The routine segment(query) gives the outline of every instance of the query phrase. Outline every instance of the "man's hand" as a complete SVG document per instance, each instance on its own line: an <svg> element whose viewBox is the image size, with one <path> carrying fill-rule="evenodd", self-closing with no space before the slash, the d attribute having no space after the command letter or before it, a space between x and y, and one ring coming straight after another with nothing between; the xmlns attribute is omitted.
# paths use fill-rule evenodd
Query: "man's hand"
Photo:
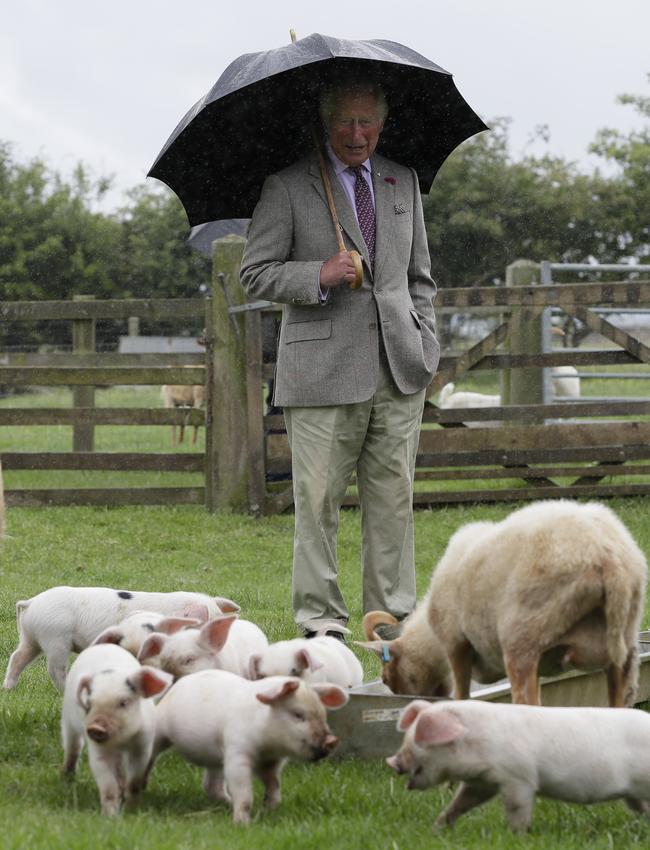
<svg viewBox="0 0 650 850"><path fill-rule="evenodd" d="M320 285L322 289L332 288L344 284L349 284L354 282L356 276L354 263L348 251L344 251L334 255L325 262L321 268L320 273Z"/></svg>

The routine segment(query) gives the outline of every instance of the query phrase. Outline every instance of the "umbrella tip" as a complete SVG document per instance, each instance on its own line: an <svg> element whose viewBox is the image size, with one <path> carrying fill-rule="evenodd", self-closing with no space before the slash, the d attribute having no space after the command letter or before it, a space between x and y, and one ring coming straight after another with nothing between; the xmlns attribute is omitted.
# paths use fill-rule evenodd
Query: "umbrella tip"
<svg viewBox="0 0 650 850"><path fill-rule="evenodd" d="M296 33L294 29L290 29L289 32L290 32L291 42L294 43L296 42Z"/></svg>

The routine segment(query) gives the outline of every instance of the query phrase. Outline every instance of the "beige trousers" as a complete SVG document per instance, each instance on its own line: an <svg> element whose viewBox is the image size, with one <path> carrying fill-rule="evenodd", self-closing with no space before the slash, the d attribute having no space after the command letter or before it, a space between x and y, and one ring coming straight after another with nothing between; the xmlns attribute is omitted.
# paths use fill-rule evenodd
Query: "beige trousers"
<svg viewBox="0 0 650 850"><path fill-rule="evenodd" d="M285 419L292 455L295 525L292 589L295 620L303 629L316 630L326 622L347 623L349 613L338 584L337 541L340 508L352 475L356 471L361 512L363 597L363 610L385 610L400 619L412 612L416 601L412 494L416 455L425 396L425 390L404 396L395 386L387 366L383 362L379 387L369 401L347 405L285 408Z"/></svg>

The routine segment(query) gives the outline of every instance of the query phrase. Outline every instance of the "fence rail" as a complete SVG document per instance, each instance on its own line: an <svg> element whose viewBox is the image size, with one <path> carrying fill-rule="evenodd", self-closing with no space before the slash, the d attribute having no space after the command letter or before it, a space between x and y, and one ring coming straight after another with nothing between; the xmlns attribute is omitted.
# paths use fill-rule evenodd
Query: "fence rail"
<svg viewBox="0 0 650 850"><path fill-rule="evenodd" d="M441 311L492 311L500 317L496 328L466 350L445 354L428 393L416 464L415 505L429 505L473 501L496 501L569 496L605 497L650 494L650 399L577 399L547 402L543 388L542 371L568 365L581 369L636 365L635 375L650 376L650 347L641 339L607 322L606 308L650 307L650 277L646 268L629 269L649 279L539 285L540 265L521 260L508 268L506 288L440 290L436 304ZM282 415L264 412L263 387L273 378L274 358L262 346L265 324L276 321L277 308L264 302L247 304L237 278L243 241L227 241L215 250L212 299L45 302L17 302L0 304L0 318L9 321L64 319L85 330L98 319L203 317L206 354L125 355L92 351L81 333L75 352L63 354L0 354L0 386L72 386L77 393L103 385L205 384L207 399L205 411L138 408L96 408L80 395L73 409L0 408L0 426L72 425L81 436L70 453L7 452L1 457L5 470L57 470L203 472L204 486L7 490L9 505L64 504L205 504L208 509L246 510L256 514L276 513L292 507L290 452ZM87 437L99 425L173 425L196 425L206 427L205 453L109 453L92 451ZM433 400L443 384L486 369L500 373L502 405L485 408L441 409ZM542 315L552 307L577 317L608 342L597 349L544 349ZM346 494L345 505L358 504L353 487Z"/></svg>

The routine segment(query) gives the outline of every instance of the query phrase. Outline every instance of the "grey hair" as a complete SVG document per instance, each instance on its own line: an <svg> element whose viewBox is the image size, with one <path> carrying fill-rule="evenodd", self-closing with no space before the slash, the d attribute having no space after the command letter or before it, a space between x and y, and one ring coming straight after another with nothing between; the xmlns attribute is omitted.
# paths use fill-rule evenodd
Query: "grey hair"
<svg viewBox="0 0 650 850"><path fill-rule="evenodd" d="M388 104L382 88L377 83L361 81L357 82L342 82L330 85L322 91L319 102L319 112L322 123L327 127L344 97L351 95L371 95L375 98L380 119L384 120L388 113Z"/></svg>

